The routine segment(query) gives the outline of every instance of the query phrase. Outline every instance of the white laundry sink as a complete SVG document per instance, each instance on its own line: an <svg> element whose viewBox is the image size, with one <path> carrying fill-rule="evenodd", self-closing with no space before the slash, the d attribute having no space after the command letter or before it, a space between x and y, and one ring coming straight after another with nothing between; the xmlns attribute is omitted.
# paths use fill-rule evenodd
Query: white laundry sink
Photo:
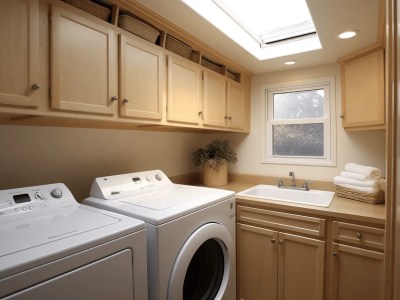
<svg viewBox="0 0 400 300"><path fill-rule="evenodd" d="M269 200L271 200L294 203L310 205L322 207L329 207L332 201L335 194L334 192L318 190L299 190L288 188L278 188L277 186L267 185L258 185L238 193L237 192L237 196L246 196Z"/></svg>

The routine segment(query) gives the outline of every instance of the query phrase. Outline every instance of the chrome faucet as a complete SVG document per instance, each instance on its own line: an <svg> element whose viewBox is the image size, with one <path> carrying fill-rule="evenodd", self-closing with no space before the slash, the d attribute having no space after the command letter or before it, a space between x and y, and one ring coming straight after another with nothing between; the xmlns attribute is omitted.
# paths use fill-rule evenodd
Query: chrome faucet
<svg viewBox="0 0 400 300"><path fill-rule="evenodd" d="M291 171L289 172L289 176L291 176L292 177L291 182L291 187L296 187L295 180L295 175L293 171Z"/></svg>

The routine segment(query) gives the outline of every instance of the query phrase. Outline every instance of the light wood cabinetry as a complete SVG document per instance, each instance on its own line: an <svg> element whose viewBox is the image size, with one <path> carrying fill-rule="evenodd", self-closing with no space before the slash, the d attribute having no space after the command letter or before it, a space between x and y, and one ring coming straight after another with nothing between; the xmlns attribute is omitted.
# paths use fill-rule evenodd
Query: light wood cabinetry
<svg viewBox="0 0 400 300"><path fill-rule="evenodd" d="M198 44L185 31L164 24L157 15L134 3L124 4L111 1L95 1L97 7L102 5L105 13L110 8L110 17L99 18L94 11L89 12L59 0L0 0L0 124L35 125L133 129L152 126L152 129L181 131L212 130L245 132L249 130L249 102L250 74L234 63L227 65L223 57L202 43ZM208 96L214 99L221 99L221 103L211 100L207 103L210 114L221 112L222 117L215 124L212 115L208 126L204 124L202 111L203 89L202 72L207 68L200 64L204 52L214 56L225 72L220 75L224 83L222 99L217 89L212 89ZM118 19L121 14L129 14L149 23L160 35L154 43L137 36L119 26ZM166 38L172 34L184 39L174 44ZM183 55L180 48L183 44L188 51L189 55Z"/></svg>
<svg viewBox="0 0 400 300"><path fill-rule="evenodd" d="M300 235L304 233L317 237L324 236L325 221L321 219L243 206L237 206L237 213L238 222L237 229L238 281L238 299L248 300L269 299L295 300L323 299L324 285L324 271L325 241ZM292 233L283 232L287 230Z"/></svg>
<svg viewBox="0 0 400 300"><path fill-rule="evenodd" d="M332 300L343 300L347 299L356 300L372 299L377 300L383 299L383 275L384 267L383 263L384 255L381 251L383 250L384 232L382 229L341 222L334 222L333 227L333 242L332 252L331 297Z"/></svg>
<svg viewBox="0 0 400 300"><path fill-rule="evenodd" d="M116 39L113 30L52 4L51 9L51 58L50 62L51 74L51 107L55 109L67 110L71 111L112 115L114 111L112 98L117 96L117 90L115 69L116 59Z"/></svg>
<svg viewBox="0 0 400 300"><path fill-rule="evenodd" d="M128 38L120 34L119 74L120 106L120 115L126 117L161 120L162 118L162 99L164 91L164 76L165 68L164 55L160 48L149 43L144 43L138 38Z"/></svg>
<svg viewBox="0 0 400 300"><path fill-rule="evenodd" d="M384 49L380 46L376 46L338 60L341 64L342 86L342 125L345 129L354 130L379 129L385 129L385 123L384 74Z"/></svg>
<svg viewBox="0 0 400 300"><path fill-rule="evenodd" d="M16 0L12 1L6 0L0 0L0 104L30 107L34 107L38 105L38 89L40 88L39 75L39 9L38 0Z"/></svg>
<svg viewBox="0 0 400 300"><path fill-rule="evenodd" d="M208 126L225 127L237 129L244 129L244 88L238 83L234 82L219 74L205 70L203 78L204 79L203 88L203 124Z"/></svg>
<svg viewBox="0 0 400 300"><path fill-rule="evenodd" d="M168 55L167 88L167 121L183 122L185 123L198 124L200 120L200 106L201 92L200 88L201 78L201 70L199 66L185 59L176 56Z"/></svg>

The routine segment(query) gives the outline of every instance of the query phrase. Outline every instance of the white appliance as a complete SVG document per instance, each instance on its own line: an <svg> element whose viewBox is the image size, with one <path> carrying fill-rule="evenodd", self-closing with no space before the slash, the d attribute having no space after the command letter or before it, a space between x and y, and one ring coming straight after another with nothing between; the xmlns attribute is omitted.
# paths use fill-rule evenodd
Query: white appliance
<svg viewBox="0 0 400 300"><path fill-rule="evenodd" d="M64 184L59 183L0 191L0 299L33 299L48 300L73 299L78 300L105 299L147 299L147 279L145 225L142 221L83 205L78 204L68 189Z"/></svg>
<svg viewBox="0 0 400 300"><path fill-rule="evenodd" d="M154 170L145 172L141 172L97 178L92 184L91 197L84 200L85 204L131 216L146 221L146 229L148 257L149 291L149 298L163 300L198 299L236 299L235 211L234 192L210 188L173 184L161 170Z"/></svg>

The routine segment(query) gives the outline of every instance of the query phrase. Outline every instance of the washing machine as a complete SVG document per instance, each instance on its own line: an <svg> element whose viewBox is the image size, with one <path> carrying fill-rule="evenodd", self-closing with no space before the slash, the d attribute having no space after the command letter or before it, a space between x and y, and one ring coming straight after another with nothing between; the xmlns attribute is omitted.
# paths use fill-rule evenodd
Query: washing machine
<svg viewBox="0 0 400 300"><path fill-rule="evenodd" d="M91 187L91 196L83 201L85 204L119 213L143 220L146 224L147 249L148 253L149 299L171 300L190 299L196 300L203 299L236 299L235 203L234 198L234 192L211 188L175 184L160 170L149 171L96 178Z"/></svg>
<svg viewBox="0 0 400 300"><path fill-rule="evenodd" d="M147 299L147 276L145 226L143 221L110 212L79 204L65 185L61 183L5 190L0 190L0 299L11 299L70 300L113 299L140 300Z"/></svg>

